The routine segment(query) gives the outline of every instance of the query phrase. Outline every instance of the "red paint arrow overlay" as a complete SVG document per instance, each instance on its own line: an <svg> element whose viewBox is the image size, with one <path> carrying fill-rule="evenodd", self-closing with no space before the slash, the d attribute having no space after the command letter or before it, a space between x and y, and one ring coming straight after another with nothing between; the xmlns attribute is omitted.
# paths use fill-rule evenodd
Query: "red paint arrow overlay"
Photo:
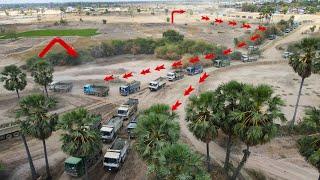
<svg viewBox="0 0 320 180"><path fill-rule="evenodd" d="M190 63L194 64L200 61L199 57L197 56L193 57L192 56L189 60Z"/></svg>
<svg viewBox="0 0 320 180"><path fill-rule="evenodd" d="M255 41L261 37L259 34L257 34L252 36L251 35L250 40L254 42Z"/></svg>
<svg viewBox="0 0 320 180"><path fill-rule="evenodd" d="M227 55L231 53L232 52L231 48L224 50L223 53L225 55Z"/></svg>
<svg viewBox="0 0 320 180"><path fill-rule="evenodd" d="M172 67L176 67L176 68L180 66L182 66L182 61L180 59L179 61L175 61L172 65Z"/></svg>
<svg viewBox="0 0 320 180"><path fill-rule="evenodd" d="M185 11L181 9L179 10L173 10L171 13L171 24L175 23L174 22L174 14L178 13L179 14L183 14Z"/></svg>
<svg viewBox="0 0 320 180"><path fill-rule="evenodd" d="M113 75L106 75L104 79L104 81L109 81L114 80L114 79Z"/></svg>
<svg viewBox="0 0 320 180"><path fill-rule="evenodd" d="M145 75L149 73L151 73L150 70L150 68L149 68L142 70L140 73L140 74Z"/></svg>
<svg viewBox="0 0 320 180"><path fill-rule="evenodd" d="M171 108L173 112L174 111L178 109L177 108L182 104L178 99L174 105L173 104Z"/></svg>
<svg viewBox="0 0 320 180"><path fill-rule="evenodd" d="M268 29L266 27L259 25L257 29L258 30L262 32L266 31Z"/></svg>
<svg viewBox="0 0 320 180"><path fill-rule="evenodd" d="M130 78L128 77L133 77L132 72L128 72L130 73L125 73L122 77L126 79Z"/></svg>
<svg viewBox="0 0 320 180"><path fill-rule="evenodd" d="M165 69L164 64L162 65L159 66L159 65L154 69L157 71L161 71L159 70Z"/></svg>
<svg viewBox="0 0 320 180"><path fill-rule="evenodd" d="M210 60L214 59L215 58L215 54L211 53L210 54L206 54L205 57L205 59Z"/></svg>
<svg viewBox="0 0 320 180"><path fill-rule="evenodd" d="M64 48L65 48L68 54L73 57L77 57L78 55L78 54L74 49L73 47L68 44L63 40L57 37L54 38L54 39L49 42L49 44L37 55L41 58L43 58L53 46L57 43L58 43Z"/></svg>
<svg viewBox="0 0 320 180"><path fill-rule="evenodd" d="M216 18L215 21L215 23L219 24L223 23L223 20L218 18Z"/></svg>
<svg viewBox="0 0 320 180"><path fill-rule="evenodd" d="M201 16L201 20L208 21L211 19L207 16Z"/></svg>
<svg viewBox="0 0 320 180"><path fill-rule="evenodd" d="M252 27L251 26L250 24L245 24L245 22L242 26L242 28L248 29Z"/></svg>
<svg viewBox="0 0 320 180"><path fill-rule="evenodd" d="M241 48L247 45L246 42L242 41L244 42L240 42L237 44L237 48Z"/></svg>
<svg viewBox="0 0 320 180"><path fill-rule="evenodd" d="M209 76L206 72L200 77L199 82L200 83L204 82Z"/></svg>
<svg viewBox="0 0 320 180"><path fill-rule="evenodd" d="M228 25L232 26L236 26L237 24L237 22L235 21L229 21Z"/></svg>
<svg viewBox="0 0 320 180"><path fill-rule="evenodd" d="M184 95L184 96L188 96L194 89L191 85L186 89L185 88Z"/></svg>

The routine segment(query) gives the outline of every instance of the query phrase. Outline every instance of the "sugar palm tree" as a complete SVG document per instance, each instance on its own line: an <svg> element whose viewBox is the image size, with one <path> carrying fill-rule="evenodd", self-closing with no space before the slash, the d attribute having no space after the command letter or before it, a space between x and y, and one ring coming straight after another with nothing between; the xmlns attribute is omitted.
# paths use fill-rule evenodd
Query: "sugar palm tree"
<svg viewBox="0 0 320 180"><path fill-rule="evenodd" d="M192 96L189 98L189 102L186 108L186 120L188 123L188 127L190 131L194 134L196 138L206 143L207 155L207 166L208 172L210 169L210 162L209 147L209 143L217 136L218 132L218 120L220 116L221 111L219 111L219 104L217 100L215 92L205 92L197 96Z"/></svg>
<svg viewBox="0 0 320 180"><path fill-rule="evenodd" d="M57 115L48 115L47 113L49 108L53 107L56 103L53 101L49 101L46 97L41 94L34 94L28 96L24 98L19 102L20 108L18 111L18 117L26 116L26 120L22 124L22 132L28 134L42 141L44 150L45 160L46 165L47 179L51 179L52 177L50 172L47 153L46 144L46 139L50 137L52 133L55 129L55 127L57 120Z"/></svg>
<svg viewBox="0 0 320 180"><path fill-rule="evenodd" d="M49 84L53 81L53 70L54 72L52 65L45 61L37 61L32 68L32 70L31 74L34 78L34 81L39 84L43 86L44 86L45 92L46 92L46 96L48 97L48 93L47 88Z"/></svg>
<svg viewBox="0 0 320 180"><path fill-rule="evenodd" d="M238 166L234 172L231 179L235 180L249 157L250 153L249 148L256 145L265 143L271 140L275 136L277 128L274 121L279 119L283 121L285 120L284 114L281 111L280 107L284 105L284 103L280 97L273 95L273 91L271 87L266 85L260 85L256 87L250 85L246 85L244 99L241 103L241 108L232 113L232 116L238 121L235 125L234 130L243 143L245 143L246 147L243 151L244 155Z"/></svg>
<svg viewBox="0 0 320 180"><path fill-rule="evenodd" d="M23 90L26 87L27 83L26 78L26 74L19 69L16 65L9 65L8 67L7 65L1 73L0 81L3 82L4 82L4 88L10 91L16 91L16 93L18 97L18 99L20 98L19 91Z"/></svg>
<svg viewBox="0 0 320 180"><path fill-rule="evenodd" d="M101 150L102 146L101 136L98 130L93 128L86 128L87 124L91 124L96 122L96 118L94 115L90 115L86 109L81 108L76 110L69 112L63 115L59 121L58 127L65 132L61 135L62 147L63 152L71 156L80 157L85 158L85 176L88 180L88 170L87 165L86 158L92 156Z"/></svg>
<svg viewBox="0 0 320 180"><path fill-rule="evenodd" d="M293 128L295 121L298 107L300 99L302 89L304 82L305 79L311 76L312 73L320 73L320 59L319 55L317 55L316 51L318 47L319 43L319 40L314 38L304 38L300 43L296 44L296 47L301 50L295 53L292 57L290 57L289 63L292 67L293 69L301 78L300 86L298 95L296 103L293 117L291 123L291 125Z"/></svg>

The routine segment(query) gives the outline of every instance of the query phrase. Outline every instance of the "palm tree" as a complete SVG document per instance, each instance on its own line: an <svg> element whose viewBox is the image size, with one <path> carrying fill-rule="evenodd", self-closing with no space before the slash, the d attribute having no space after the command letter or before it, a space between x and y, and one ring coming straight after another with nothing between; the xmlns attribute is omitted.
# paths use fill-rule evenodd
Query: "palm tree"
<svg viewBox="0 0 320 180"><path fill-rule="evenodd" d="M18 97L18 99L20 98L19 91L23 90L26 87L27 83L26 78L26 74L21 71L16 65L9 65L8 67L7 65L1 73L1 76L0 81L3 82L4 82L4 88L10 91L16 91L16 93Z"/></svg>
<svg viewBox="0 0 320 180"><path fill-rule="evenodd" d="M21 124L23 132L32 136L42 141L44 150L47 176L47 179L51 179L52 177L50 172L47 153L46 144L46 139L50 137L52 133L55 129L55 127L57 120L57 115L48 115L47 113L49 108L55 107L55 102L47 99L44 95L40 94L34 94L28 96L24 98L19 102L20 108L18 111L18 117L26 116L26 120Z"/></svg>
<svg viewBox="0 0 320 180"><path fill-rule="evenodd" d="M85 176L88 180L88 175L87 158L94 155L101 150L102 146L101 136L99 130L95 128L85 128L90 124L96 123L97 119L95 115L90 115L86 109L81 108L76 110L69 112L63 115L61 119L59 120L58 127L65 132L61 135L62 147L62 151L71 156L77 157L81 157L85 159Z"/></svg>
<svg viewBox="0 0 320 180"><path fill-rule="evenodd" d="M243 151L244 155L238 166L234 172L231 179L235 180L249 157L250 153L249 148L256 145L265 143L271 140L275 135L277 130L277 126L273 121L279 119L283 121L285 120L284 114L281 111L280 106L284 106L284 103L280 97L273 95L273 91L271 87L267 85L260 85L256 87L250 85L246 85L245 90L245 94L241 103L239 109L232 113L233 119L234 117L237 121L234 127L234 130L241 141L245 143L246 147Z"/></svg>
<svg viewBox="0 0 320 180"><path fill-rule="evenodd" d="M46 96L48 97L48 93L47 88L49 84L53 81L53 68L48 62L44 61L37 61L32 68L32 70L31 74L34 78L34 81L39 84L43 86L44 86L45 92L46 92Z"/></svg>
<svg viewBox="0 0 320 180"><path fill-rule="evenodd" d="M317 48L318 44L318 40L314 38L304 38L300 43L296 44L296 47L301 50L297 52L292 56L291 55L289 62L290 66L292 66L293 70L301 77L301 81L298 95L296 103L293 117L291 123L291 127L293 127L295 122L298 107L300 99L302 89L304 82L305 79L311 76L312 73L320 73L320 58L316 53Z"/></svg>
<svg viewBox="0 0 320 180"><path fill-rule="evenodd" d="M201 156L190 150L188 146L184 144L172 144L167 146L160 150L159 155L160 153L159 171L156 172L161 179L169 180L184 179L193 179L210 180L211 178L209 174L202 169L203 167L202 160Z"/></svg>
<svg viewBox="0 0 320 180"><path fill-rule="evenodd" d="M209 147L209 143L217 136L218 132L218 120L220 116L219 114L219 104L217 100L215 92L205 92L197 96L192 96L189 98L189 102L186 108L186 121L189 122L188 125L189 130L194 134L196 138L201 140L201 141L206 143L207 155L207 168L210 172L210 162Z"/></svg>
<svg viewBox="0 0 320 180"><path fill-rule="evenodd" d="M305 110L305 118L304 116L302 123L301 121L300 126L299 128L303 130L308 134L312 134L315 133L320 132L320 108L312 107Z"/></svg>

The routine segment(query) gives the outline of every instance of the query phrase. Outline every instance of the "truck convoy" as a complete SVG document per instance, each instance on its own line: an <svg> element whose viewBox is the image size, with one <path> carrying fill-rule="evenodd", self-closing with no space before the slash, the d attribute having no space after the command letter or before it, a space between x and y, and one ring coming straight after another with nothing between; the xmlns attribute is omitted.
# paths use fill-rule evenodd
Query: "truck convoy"
<svg viewBox="0 0 320 180"><path fill-rule="evenodd" d="M181 79L184 77L184 72L181 70L176 70L172 72L169 72L167 75L168 81L173 81Z"/></svg>
<svg viewBox="0 0 320 180"><path fill-rule="evenodd" d="M108 120L105 124L102 124L102 126L100 130L102 136L102 140L106 142L110 142L110 141L114 140L117 135L118 131L120 130L123 125L123 117L117 116L113 116L112 118Z"/></svg>
<svg viewBox="0 0 320 180"><path fill-rule="evenodd" d="M133 81L131 82L130 82L124 85L120 86L119 91L121 95L126 96L130 94L132 94L140 90L140 88L141 82L139 81Z"/></svg>
<svg viewBox="0 0 320 180"><path fill-rule="evenodd" d="M195 66L190 66L186 68L187 74L190 75L194 75L199 74L203 72L203 68L202 65L193 65Z"/></svg>
<svg viewBox="0 0 320 180"><path fill-rule="evenodd" d="M113 143L109 149L107 151L104 156L104 160L103 163L104 169L108 171L119 170L124 162L125 159L129 149L129 142L126 140L119 138L117 138Z"/></svg>
<svg viewBox="0 0 320 180"><path fill-rule="evenodd" d="M166 85L166 78L164 77L160 77L156 79L155 80L150 82L149 85L150 92L151 91L156 91L162 88Z"/></svg>
<svg viewBox="0 0 320 180"><path fill-rule="evenodd" d="M129 100L125 103L121 105L120 106L117 111L117 115L124 118L124 120L128 120L137 112L138 108L138 103L139 103L138 99L129 98Z"/></svg>
<svg viewBox="0 0 320 180"><path fill-rule="evenodd" d="M108 86L98 85L90 84L86 84L83 89L84 93L84 94L89 95L93 95L103 97L107 96L109 91L109 87Z"/></svg>
<svg viewBox="0 0 320 180"><path fill-rule="evenodd" d="M70 92L73 86L72 82L61 81L58 81L50 83L49 87L49 91L50 90L54 92Z"/></svg>

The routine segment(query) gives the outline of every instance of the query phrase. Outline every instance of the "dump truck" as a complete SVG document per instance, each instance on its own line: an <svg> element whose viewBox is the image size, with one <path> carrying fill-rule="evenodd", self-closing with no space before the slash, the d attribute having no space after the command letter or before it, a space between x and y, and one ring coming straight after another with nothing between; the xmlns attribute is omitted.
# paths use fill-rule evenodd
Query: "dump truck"
<svg viewBox="0 0 320 180"><path fill-rule="evenodd" d="M124 119L122 120L128 120L133 116L134 116L138 109L138 103L139 103L138 99L129 98L127 102L121 105L120 106L117 110L117 114L119 117L123 117Z"/></svg>
<svg viewBox="0 0 320 180"><path fill-rule="evenodd" d="M112 144L110 148L107 151L104 156L103 166L106 171L112 171L119 170L124 162L129 149L129 143L127 140L119 138L117 138Z"/></svg>
<svg viewBox="0 0 320 180"><path fill-rule="evenodd" d="M150 82L149 85L150 92L151 91L156 91L164 87L165 87L166 83L166 78L164 77L160 77L156 79L155 80Z"/></svg>
<svg viewBox="0 0 320 180"><path fill-rule="evenodd" d="M107 86L102 85L86 84L83 89L84 93L84 94L89 95L93 95L103 97L107 96L109 91L109 87Z"/></svg>
<svg viewBox="0 0 320 180"><path fill-rule="evenodd" d="M203 68L202 65L197 65L193 66L190 66L186 68L187 74L190 75L194 75L199 74L203 72Z"/></svg>
<svg viewBox="0 0 320 180"><path fill-rule="evenodd" d="M132 118L127 127L127 131L128 135L129 138L133 138L135 137L134 130L135 129L137 125L138 117L136 116Z"/></svg>
<svg viewBox="0 0 320 180"><path fill-rule="evenodd" d="M140 88L141 82L139 81L131 81L133 82L126 83L126 84L119 87L119 91L121 95L126 96L130 94L132 94L140 90Z"/></svg>
<svg viewBox="0 0 320 180"><path fill-rule="evenodd" d="M0 125L0 141L3 140L10 139L14 137L16 137L20 135L20 123L17 121L12 121L14 122L9 122L1 124Z"/></svg>
<svg viewBox="0 0 320 180"><path fill-rule="evenodd" d="M49 84L49 90L53 91L54 92L70 92L72 90L73 84L72 82L60 81L55 81Z"/></svg>
<svg viewBox="0 0 320 180"><path fill-rule="evenodd" d="M223 67L230 66L230 61L228 59L225 59L221 60L214 60L214 66L218 68Z"/></svg>
<svg viewBox="0 0 320 180"><path fill-rule="evenodd" d="M181 79L184 77L184 72L181 70L175 70L175 71L167 73L167 77L168 81L173 81Z"/></svg>
<svg viewBox="0 0 320 180"><path fill-rule="evenodd" d="M109 119L109 120L105 122L107 123L103 123L101 129L100 128L101 136L103 141L108 142L113 141L117 135L118 131L120 130L123 125L123 117L117 116L113 116L113 117Z"/></svg>

